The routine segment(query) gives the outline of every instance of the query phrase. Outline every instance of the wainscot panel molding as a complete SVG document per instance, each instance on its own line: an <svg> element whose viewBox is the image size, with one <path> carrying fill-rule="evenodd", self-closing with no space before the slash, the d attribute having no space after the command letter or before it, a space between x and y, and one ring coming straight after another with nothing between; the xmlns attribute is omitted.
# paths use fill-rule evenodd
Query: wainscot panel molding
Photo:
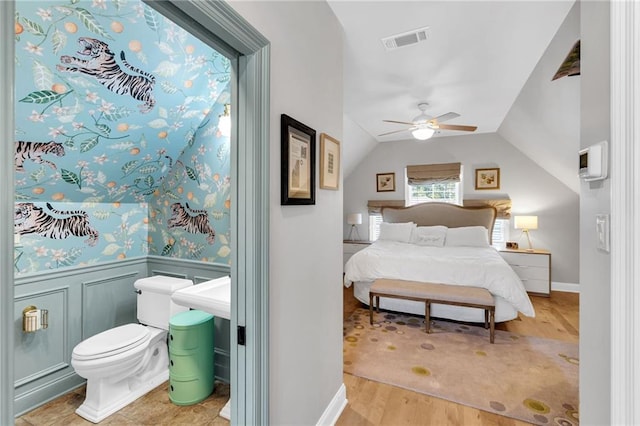
<svg viewBox="0 0 640 426"><path fill-rule="evenodd" d="M124 324L136 321L136 298L134 283L137 279L159 274L191 279L195 284L230 275L230 266L156 256L147 256L31 274L15 278L14 315L15 395L14 414L20 415L83 384L85 380L76 374L71 365L71 352L79 342L99 332ZM230 321L216 317L214 338L215 368L215 379L230 382ZM22 310L30 305L49 310L49 327L32 333L22 333Z"/></svg>
<svg viewBox="0 0 640 426"><path fill-rule="evenodd" d="M84 380L75 373L71 364L71 356L73 349L82 339L84 324L89 320L91 330L104 330L127 318L135 318L135 296L132 282L147 275L147 257L140 257L117 261L31 274L15 278L14 313L14 328L15 384L14 411L16 415L22 414L83 384ZM22 310L29 305L48 310L48 328L31 333L22 333Z"/></svg>

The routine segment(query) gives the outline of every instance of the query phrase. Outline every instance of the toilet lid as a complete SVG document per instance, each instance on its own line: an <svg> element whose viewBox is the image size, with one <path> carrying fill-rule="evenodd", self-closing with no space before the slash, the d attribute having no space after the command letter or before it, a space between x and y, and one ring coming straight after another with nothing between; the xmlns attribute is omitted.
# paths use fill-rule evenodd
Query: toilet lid
<svg viewBox="0 0 640 426"><path fill-rule="evenodd" d="M72 356L76 359L88 359L101 358L118 354L127 351L147 342L151 334L148 328L139 324L127 324L111 329L107 330L91 337L83 341L74 348Z"/></svg>

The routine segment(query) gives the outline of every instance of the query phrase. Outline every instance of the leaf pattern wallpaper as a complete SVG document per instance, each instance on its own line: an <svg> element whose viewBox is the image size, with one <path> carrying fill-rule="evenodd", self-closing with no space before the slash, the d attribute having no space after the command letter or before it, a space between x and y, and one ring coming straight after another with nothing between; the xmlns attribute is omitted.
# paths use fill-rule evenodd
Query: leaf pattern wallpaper
<svg viewBox="0 0 640 426"><path fill-rule="evenodd" d="M219 130L219 119L230 100L230 61L138 0L76 0L40 2L17 0L15 21L16 65L15 110L15 234L19 237L13 261L18 275L66 267L79 266L151 254L220 263L229 263L230 158L228 137Z"/></svg>

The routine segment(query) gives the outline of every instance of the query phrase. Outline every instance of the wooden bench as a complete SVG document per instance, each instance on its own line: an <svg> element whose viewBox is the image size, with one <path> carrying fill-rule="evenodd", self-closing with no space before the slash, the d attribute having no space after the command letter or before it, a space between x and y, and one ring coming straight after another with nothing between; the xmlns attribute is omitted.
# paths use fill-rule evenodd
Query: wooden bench
<svg viewBox="0 0 640 426"><path fill-rule="evenodd" d="M435 303L484 309L485 315L485 328L490 328L490 343L494 343L495 331L495 300L489 291L483 288L467 286L440 284L390 279L377 279L369 290L369 301L370 323L373 324L373 303L375 298L376 311L379 312L380 302L380 297L395 298L425 302L425 314L426 332L430 334L430 303Z"/></svg>

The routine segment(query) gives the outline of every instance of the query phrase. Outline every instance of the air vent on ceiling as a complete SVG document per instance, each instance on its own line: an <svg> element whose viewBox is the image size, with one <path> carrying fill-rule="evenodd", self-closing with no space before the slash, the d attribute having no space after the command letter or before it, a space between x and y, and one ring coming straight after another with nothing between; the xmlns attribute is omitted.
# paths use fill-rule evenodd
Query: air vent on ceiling
<svg viewBox="0 0 640 426"><path fill-rule="evenodd" d="M392 50L422 42L427 40L429 27L425 27L403 33L390 36L382 39L383 44L387 50Z"/></svg>

